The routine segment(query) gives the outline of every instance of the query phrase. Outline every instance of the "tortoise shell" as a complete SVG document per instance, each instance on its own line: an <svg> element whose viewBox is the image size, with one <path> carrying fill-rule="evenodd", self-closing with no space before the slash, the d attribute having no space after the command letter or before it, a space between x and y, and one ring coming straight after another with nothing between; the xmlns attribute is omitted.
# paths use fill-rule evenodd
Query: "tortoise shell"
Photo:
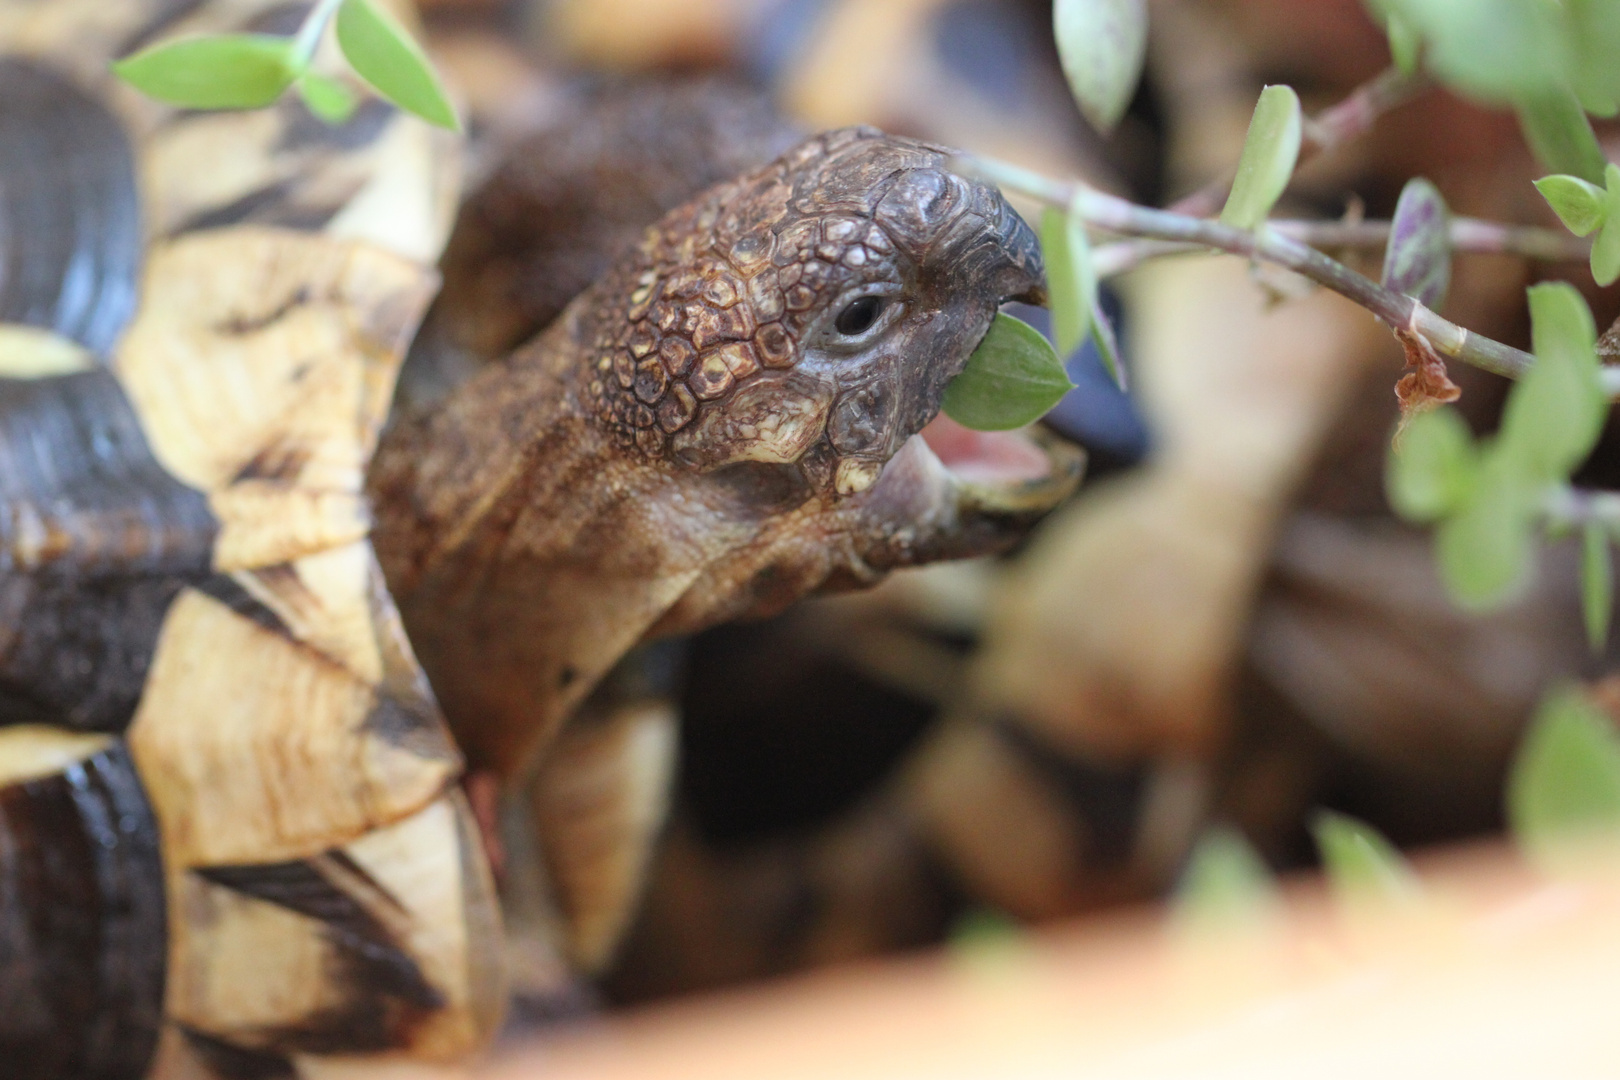
<svg viewBox="0 0 1620 1080"><path fill-rule="evenodd" d="M4 0L0 8L0 683L0 1043L13 1075L115 1080L193 1068L229 1076L291 1075L298 1056L369 1052L448 1060L483 1042L500 1016L499 918L490 873L456 778L461 760L412 652L371 550L362 484L405 348L430 297L458 190L453 138L371 100L341 127L327 128L292 101L254 114L191 114L152 103L110 78L108 61L161 35L285 30L304 9L264 0L196 4L163 0Z"/></svg>

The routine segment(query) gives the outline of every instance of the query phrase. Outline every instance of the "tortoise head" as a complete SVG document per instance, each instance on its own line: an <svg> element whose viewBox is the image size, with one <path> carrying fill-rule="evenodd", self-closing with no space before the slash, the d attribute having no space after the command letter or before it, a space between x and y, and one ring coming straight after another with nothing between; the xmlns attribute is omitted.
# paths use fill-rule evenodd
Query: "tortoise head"
<svg viewBox="0 0 1620 1080"><path fill-rule="evenodd" d="M744 465L772 492L797 487L804 495L851 496L872 488L890 459L937 414L945 385L958 374L1004 300L1041 298L1042 266L1037 238L995 189L951 173L943 149L857 127L812 138L761 170L712 189L649 230L636 258L624 263L601 285L624 302L595 305L618 318L601 318L594 330L596 370L588 385L588 405L627 446L702 474Z"/></svg>
<svg viewBox="0 0 1620 1080"><path fill-rule="evenodd" d="M702 583L658 627L665 632L774 608L827 582L869 583L889 567L986 553L1010 545L1075 486L1083 460L1077 449L1020 433L974 434L958 429L933 439L944 387L960 372L1005 300L1042 300L1042 263L1037 238L997 191L949 170L950 150L854 127L811 138L765 167L708 191L662 219L573 312L573 335L591 357L579 386L582 406L630 456L687 478L688 501L761 526L743 548L715 558Z"/></svg>

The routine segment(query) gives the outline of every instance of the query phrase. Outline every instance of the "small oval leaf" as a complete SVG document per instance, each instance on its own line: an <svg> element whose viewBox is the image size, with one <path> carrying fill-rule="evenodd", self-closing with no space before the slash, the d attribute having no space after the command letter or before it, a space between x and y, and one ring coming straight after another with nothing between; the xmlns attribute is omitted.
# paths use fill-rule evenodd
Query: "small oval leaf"
<svg viewBox="0 0 1620 1080"><path fill-rule="evenodd" d="M1593 244L1590 263L1594 279L1599 286L1607 286L1620 278L1620 219L1620 167L1610 163L1605 169L1606 188L1603 199L1603 224Z"/></svg>
<svg viewBox="0 0 1620 1080"><path fill-rule="evenodd" d="M357 98L342 82L327 76L311 71L299 77L296 84L301 97L311 113L329 125L340 126L351 118L357 105Z"/></svg>
<svg viewBox="0 0 1620 1080"><path fill-rule="evenodd" d="M941 409L959 423L976 430L1006 430L1025 426L1042 416L1073 387L1060 359L1044 336L1024 322L999 312L962 371L946 386Z"/></svg>
<svg viewBox="0 0 1620 1080"><path fill-rule="evenodd" d="M1577 236L1585 236L1603 224L1607 216L1605 189L1575 176L1555 174L1534 181L1535 186L1568 230Z"/></svg>
<svg viewBox="0 0 1620 1080"><path fill-rule="evenodd" d="M1570 844L1590 840L1595 835L1620 833L1620 741L1610 717L1577 688L1568 687L1548 695L1527 729L1510 774L1507 789L1507 815L1514 838L1525 851L1539 861L1561 864Z"/></svg>
<svg viewBox="0 0 1620 1080"><path fill-rule="evenodd" d="M1609 0L1571 0L1563 6L1566 17L1569 21L1571 41L1575 55L1570 81L1586 111L1596 116L1613 117L1620 111L1620 76L1613 59L1620 50L1620 6Z"/></svg>
<svg viewBox="0 0 1620 1080"><path fill-rule="evenodd" d="M1398 15L1424 40L1423 62L1427 70L1452 89L1493 104L1506 104L1528 95L1554 91L1564 86L1573 58L1561 4L1526 0L1376 0L1376 5L1387 15Z"/></svg>
<svg viewBox="0 0 1620 1080"><path fill-rule="evenodd" d="M1387 288L1413 297L1428 308L1437 309L1446 297L1451 275L1450 213L1444 199L1432 183L1422 178L1415 178L1407 182L1399 198L1394 216L1381 281Z"/></svg>
<svg viewBox="0 0 1620 1080"><path fill-rule="evenodd" d="M1596 183L1602 181L1606 160L1587 116L1572 91L1560 89L1520 97L1514 104L1522 132L1537 159L1548 168Z"/></svg>
<svg viewBox="0 0 1620 1080"><path fill-rule="evenodd" d="M1145 0L1056 0L1053 9L1054 33L1064 71L1076 101L1087 120L1102 133L1110 132L1127 110L1140 78L1147 44L1147 9Z"/></svg>
<svg viewBox="0 0 1620 1080"><path fill-rule="evenodd" d="M1208 830L1197 842L1175 887L1172 912L1178 922L1200 929L1238 929L1265 922L1276 914L1279 901L1274 878L1264 861L1240 832L1228 826L1217 826Z"/></svg>
<svg viewBox="0 0 1620 1080"><path fill-rule="evenodd" d="M1421 892L1417 877L1399 851L1378 831L1365 823L1349 816L1331 811L1319 811L1310 825L1330 885L1341 902L1361 904L1368 901L1401 902L1415 899Z"/></svg>
<svg viewBox="0 0 1620 1080"><path fill-rule="evenodd" d="M336 17L337 38L344 54L357 73L388 100L438 126L458 131L459 122L428 59L414 40L394 19L371 0L344 0Z"/></svg>
<svg viewBox="0 0 1620 1080"><path fill-rule="evenodd" d="M1561 482L1587 457L1599 437L1609 406L1601 384L1595 348L1595 327L1586 303L1574 286L1560 282L1535 285L1528 290L1536 364L1513 386L1504 409L1497 450L1530 482Z"/></svg>
<svg viewBox="0 0 1620 1080"><path fill-rule="evenodd" d="M1416 28L1405 18L1396 14L1386 16L1386 30L1393 64L1402 73L1409 76L1417 74L1421 62L1422 40Z"/></svg>
<svg viewBox="0 0 1620 1080"><path fill-rule="evenodd" d="M189 38L155 46L113 64L115 74L149 96L169 104L192 109L256 109L274 103L299 74L290 39L257 33Z"/></svg>
<svg viewBox="0 0 1620 1080"><path fill-rule="evenodd" d="M1444 407L1421 412L1412 417L1389 454L1386 486L1391 505L1403 518L1418 522L1434 522L1463 506L1472 492L1478 473L1478 453L1468 427L1456 410Z"/></svg>
<svg viewBox="0 0 1620 1080"><path fill-rule="evenodd" d="M1263 222L1286 187L1297 162L1302 136L1302 118L1297 94L1286 85L1267 86L1262 92L1250 124L1232 188L1220 218L1222 223L1235 228L1253 229Z"/></svg>
<svg viewBox="0 0 1620 1080"><path fill-rule="evenodd" d="M1127 393L1129 389L1125 366L1122 361L1118 338L1111 319L1101 304L1100 296L1094 293L1091 314L1091 338L1097 349L1104 366L1118 389Z"/></svg>
<svg viewBox="0 0 1620 1080"><path fill-rule="evenodd" d="M1095 302L1096 284L1091 268L1090 251L1083 227L1073 216L1055 208L1043 209L1040 228L1040 237L1046 270L1053 335L1059 356L1067 358L1080 346L1090 329L1091 310Z"/></svg>
<svg viewBox="0 0 1620 1080"><path fill-rule="evenodd" d="M1470 499L1462 509L1441 523L1434 538L1442 577L1453 599L1467 610L1490 610L1516 597L1530 580L1534 547L1532 527L1537 491L1497 453L1489 454Z"/></svg>
<svg viewBox="0 0 1620 1080"><path fill-rule="evenodd" d="M1601 652L1607 643L1614 601L1612 553L1607 529L1599 522L1587 522L1583 529L1582 585L1583 615L1588 641L1594 652Z"/></svg>

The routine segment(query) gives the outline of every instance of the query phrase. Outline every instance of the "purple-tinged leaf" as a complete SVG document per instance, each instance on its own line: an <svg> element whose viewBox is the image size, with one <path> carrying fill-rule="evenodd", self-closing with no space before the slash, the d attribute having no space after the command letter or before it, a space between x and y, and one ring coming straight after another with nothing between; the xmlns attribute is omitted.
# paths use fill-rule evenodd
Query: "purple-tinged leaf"
<svg viewBox="0 0 1620 1080"><path fill-rule="evenodd" d="M1445 201L1433 184L1423 178L1414 178L1406 184L1399 198L1391 229L1381 281L1390 290L1412 296L1429 309L1437 308L1444 301L1451 275L1450 215Z"/></svg>

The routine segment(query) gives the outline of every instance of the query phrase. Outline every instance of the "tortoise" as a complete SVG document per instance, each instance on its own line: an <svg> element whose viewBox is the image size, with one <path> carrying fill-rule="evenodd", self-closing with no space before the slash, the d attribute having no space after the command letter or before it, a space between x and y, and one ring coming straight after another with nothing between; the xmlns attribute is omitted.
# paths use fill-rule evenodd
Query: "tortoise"
<svg viewBox="0 0 1620 1080"><path fill-rule="evenodd" d="M475 816L459 777L495 777L543 828L542 909L561 952L582 969L610 954L657 822L669 717L625 710L570 719L623 652L644 641L782 607L802 594L871 583L892 568L1002 548L1078 482L1079 452L1044 442L1042 475L1000 486L958 478L918 435L1004 299L1041 295L1036 238L996 191L951 173L948 150L859 128L822 134L669 210L535 337L388 422L398 365L429 300L458 194L454 141L376 101L329 129L290 101L260 113L194 114L157 106L109 79L107 61L170 33L287 29L304 9L267 0L0 1L0 830L0 1047L27 1077L316 1076L331 1058L454 1060L488 1041L502 1014L505 959L489 822Z"/></svg>

